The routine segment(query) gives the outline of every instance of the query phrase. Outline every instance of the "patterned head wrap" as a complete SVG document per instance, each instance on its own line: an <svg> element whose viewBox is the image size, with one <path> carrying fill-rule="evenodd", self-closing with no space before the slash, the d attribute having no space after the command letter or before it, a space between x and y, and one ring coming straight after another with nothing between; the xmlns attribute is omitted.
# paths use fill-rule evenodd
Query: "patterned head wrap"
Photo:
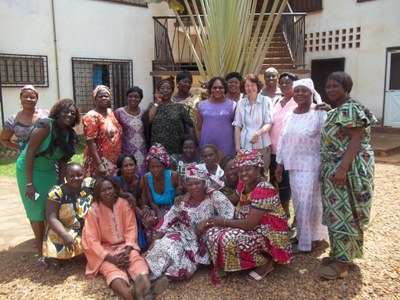
<svg viewBox="0 0 400 300"><path fill-rule="evenodd" d="M200 180L205 180L206 182L209 178L207 172L198 168L194 165L189 165L186 169L185 174L187 179L188 178L192 178Z"/></svg>
<svg viewBox="0 0 400 300"><path fill-rule="evenodd" d="M155 143L150 149L146 157L146 163L149 164L150 160L154 158L158 159L159 160L167 167L168 167L172 164L171 163L170 157L165 148L162 144L158 143Z"/></svg>
<svg viewBox="0 0 400 300"><path fill-rule="evenodd" d="M262 156L259 152L255 150L241 149L235 158L235 166L237 167L241 167L246 165L258 167L264 167L264 163L262 157Z"/></svg>
<svg viewBox="0 0 400 300"><path fill-rule="evenodd" d="M304 78L306 79L301 79L293 82L293 89L298 86L303 86L307 88L311 91L313 98L317 103L317 104L322 103L322 101L321 97L317 91L315 90L314 85L312 79L308 78Z"/></svg>
<svg viewBox="0 0 400 300"><path fill-rule="evenodd" d="M272 67L268 67L270 68L266 69L264 74L269 73L274 73L278 76L279 74L276 68Z"/></svg>
<svg viewBox="0 0 400 300"><path fill-rule="evenodd" d="M93 90L92 94L93 98L96 98L97 94L102 90L105 90L110 96L111 94L111 89L108 87L104 85L97 85L95 89Z"/></svg>
<svg viewBox="0 0 400 300"><path fill-rule="evenodd" d="M33 90L31 91L35 92L35 93L38 98L38 92L33 85L26 85L22 87L20 91L20 93L21 95L24 91L29 90Z"/></svg>
<svg viewBox="0 0 400 300"><path fill-rule="evenodd" d="M162 84L166 83L170 84L170 85L173 91L175 88L175 84L174 79L171 75L170 77L164 78L159 81L157 85L157 90L159 90Z"/></svg>

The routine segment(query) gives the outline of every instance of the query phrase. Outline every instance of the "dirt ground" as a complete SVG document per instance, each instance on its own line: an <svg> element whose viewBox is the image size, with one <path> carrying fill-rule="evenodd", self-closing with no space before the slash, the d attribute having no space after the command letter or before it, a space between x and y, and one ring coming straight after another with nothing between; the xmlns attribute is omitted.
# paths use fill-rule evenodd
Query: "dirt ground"
<svg viewBox="0 0 400 300"><path fill-rule="evenodd" d="M400 199L400 165L376 164L376 191L373 207L373 219L365 234L365 257L350 268L349 277L335 281L322 280L318 275L318 271L320 259L328 254L328 245L321 243L312 254L294 256L294 260L288 265L278 267L261 282L249 283L244 279L245 272L228 276L220 285L213 285L210 278L211 268L207 267L201 269L189 280L182 282L172 282L167 290L159 299L299 299L400 299L400 253L399 249ZM0 299L118 299L106 285L101 276L90 280L84 278L84 259L75 259L70 261L60 270L38 270L33 251L23 250L34 244L32 239L0 252Z"/></svg>

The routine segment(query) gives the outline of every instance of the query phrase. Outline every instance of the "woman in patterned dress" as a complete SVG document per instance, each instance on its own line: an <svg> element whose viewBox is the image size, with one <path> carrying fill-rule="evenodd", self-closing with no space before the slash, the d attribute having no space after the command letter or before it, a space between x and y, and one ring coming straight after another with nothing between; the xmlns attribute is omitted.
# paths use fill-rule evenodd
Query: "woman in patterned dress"
<svg viewBox="0 0 400 300"><path fill-rule="evenodd" d="M363 246L364 226L369 223L371 206L374 189L374 153L369 143L370 139L371 126L378 121L368 108L350 96L353 83L351 78L346 72L334 72L327 78L326 91L329 99L336 104L336 108L328 112L328 116L322 131L322 147L321 151L322 165L322 177L323 222L328 228L331 249L329 258L324 259L320 274L323 278L334 279L347 276L349 263L355 259L363 257Z"/></svg>
<svg viewBox="0 0 400 300"><path fill-rule="evenodd" d="M234 207L229 201L221 192L208 188L206 182L210 179L205 171L199 169L191 164L186 171L186 177L188 193L183 196L180 202L172 207L157 226L157 233L153 242L145 257L150 270L150 279L156 279L163 275L171 279L177 280L188 279L198 268L200 264L205 265L210 264L210 256L205 246L202 234L211 226L206 220L217 215L221 216L229 219L233 217Z"/></svg>
<svg viewBox="0 0 400 300"><path fill-rule="evenodd" d="M251 269L256 268L248 274L247 279L251 281L259 281L274 269L275 263L284 264L289 262L291 258L291 246L289 241L287 217L280 203L279 197L272 185L264 180L260 173L263 168L263 160L261 154L255 150L241 149L235 159L235 163L239 171L239 181L237 192L240 196L240 200L236 207L234 219L230 219L219 216L208 220L212 227L206 232L206 243L211 255L214 265L212 276L213 282L218 283L221 276L229 272Z"/></svg>
<svg viewBox="0 0 400 300"><path fill-rule="evenodd" d="M142 120L143 111L139 105L143 97L143 92L141 88L135 86L128 89L126 93L127 99L127 105L114 111L114 115L122 127L122 153L134 155L137 162L136 169L139 176L142 176L148 171L145 163L146 149L146 142L144 134L144 128Z"/></svg>
<svg viewBox="0 0 400 300"><path fill-rule="evenodd" d="M108 175L114 176L117 172L116 161L121 152L121 142L122 128L115 117L111 109L109 108L111 95L110 90L107 86L99 85L94 90L92 94L95 102L95 108L87 113L83 119L84 133L87 145L84 152L83 163L85 177L92 177L96 179L101 176Z"/></svg>

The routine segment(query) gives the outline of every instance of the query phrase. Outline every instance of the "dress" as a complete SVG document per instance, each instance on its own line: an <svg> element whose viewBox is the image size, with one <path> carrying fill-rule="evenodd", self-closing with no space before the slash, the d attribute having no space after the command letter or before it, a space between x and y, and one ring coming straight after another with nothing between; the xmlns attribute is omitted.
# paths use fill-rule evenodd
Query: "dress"
<svg viewBox="0 0 400 300"><path fill-rule="evenodd" d="M189 116L188 110L186 106L179 103L174 103L166 105L161 103L158 107L157 113L151 124L151 144L160 143L166 148L168 154L181 153L181 141L183 137L188 131L188 129L193 127L193 123Z"/></svg>
<svg viewBox="0 0 400 300"><path fill-rule="evenodd" d="M364 226L369 223L374 185L374 153L369 143L371 126L377 122L376 118L365 106L354 99L350 99L337 108L330 111L322 132L322 147L321 151L322 165L322 178L323 224L328 225L331 245L331 257L341 261L351 261L356 258L363 258L363 238ZM353 128L355 127L364 127L364 135L360 144L360 150L353 160L347 174L347 185L336 188L331 181L350 142L349 136L346 132L346 128Z"/></svg>
<svg viewBox="0 0 400 300"><path fill-rule="evenodd" d="M83 253L83 249L81 243L82 230L85 217L93 198L93 188L95 181L91 178L85 178L82 184L81 192L77 195L70 193L65 188L67 184L53 186L48 195L48 201L54 201L60 203L59 214L59 220L63 225L68 234L74 238L75 242L73 251L66 251L63 240L58 234L49 227L48 227L44 236L43 247L43 255L46 257L51 257L59 259L69 259Z"/></svg>
<svg viewBox="0 0 400 300"><path fill-rule="evenodd" d="M298 230L297 240L299 240L298 249L302 251L312 251L312 241L316 241L322 239L328 240L328 235L327 228L322 225L322 211L321 188L319 177L321 168L320 156L321 142L320 133L326 116L326 112L321 110L314 110L309 112L301 114L289 113L285 119L281 136L279 140L276 160L278 164L283 164L285 169L289 171L290 182L290 186L296 219L296 226Z"/></svg>
<svg viewBox="0 0 400 300"><path fill-rule="evenodd" d="M281 264L288 263L291 258L291 245L289 241L287 217L281 205L277 193L270 183L264 181L257 184L251 193L244 195L244 184L239 180L238 189L240 196L240 202L237 204L235 212L235 219L246 219L251 208L261 210L265 210L265 212L255 229L246 231L239 228L221 227L213 227L206 232L206 243L211 255L214 266L212 277L215 283L219 282L218 278L222 276L226 272L236 271L250 269L264 264L268 261L264 254L269 254L275 262Z"/></svg>
<svg viewBox="0 0 400 300"><path fill-rule="evenodd" d="M55 120L51 119L47 119L50 129L49 133L45 139L42 142L35 154L32 178L34 187L39 196L36 201L32 201L25 196L26 186L26 171L25 167L27 147L26 146L17 160L16 167L16 173L19 191L24 205L27 216L30 221L45 221L45 211L47 196L48 192L52 186L56 185L58 177L56 169L56 162L60 159L64 157L64 153L61 147L57 146L52 154L44 156L38 154L48 148L52 139L52 134ZM69 140L69 133L65 138Z"/></svg>
<svg viewBox="0 0 400 300"><path fill-rule="evenodd" d="M22 151L25 147L27 143L29 136L31 132L34 127L35 122L30 125L26 125L18 121L17 114L10 116L7 120L5 120L3 131L10 131L14 132L14 135L16 139L16 142L19 146L19 150ZM38 115L38 119L47 118L49 114L49 111L47 110L40 109L36 109L36 114Z"/></svg>
<svg viewBox="0 0 400 300"><path fill-rule="evenodd" d="M140 249L137 243L137 227L134 213L128 203L125 199L119 198L114 205L112 209L106 206L101 202L93 202L88 211L85 221L85 225L83 229L82 242L87 260L85 275L88 278L94 278L100 272L105 278L108 285L116 278L121 278L129 285L127 273L133 278L140 274L148 274L148 268L146 263L139 253ZM130 251L130 265L126 271L120 269L113 264L105 260L106 254L115 255L123 251L128 245L137 250Z"/></svg>
<svg viewBox="0 0 400 300"><path fill-rule="evenodd" d="M214 144L217 148L221 150L224 155L236 155L234 140L234 128L232 124L234 117L234 113L236 105L236 102L227 99L221 103L212 103L208 100L200 102L198 106L198 110L202 118L202 124L200 142L200 150L206 144Z"/></svg>
<svg viewBox="0 0 400 300"><path fill-rule="evenodd" d="M115 117L122 127L122 153L135 155L134 156L137 162L137 175L142 176L147 172L147 168L145 162L146 152L146 142L144 134L144 128L142 120L143 111L141 108L139 114L134 116L126 112L125 108L120 108L114 111Z"/></svg>
<svg viewBox="0 0 400 300"><path fill-rule="evenodd" d="M86 140L94 140L97 147L98 154L108 174L109 175L113 176L117 173L116 161L121 152L121 144L122 128L115 117L111 109L108 109L106 117L94 110L89 111L83 118L84 135ZM89 154L88 146L86 146L83 159L84 175L86 177L98 178L97 169L92 157Z"/></svg>
<svg viewBox="0 0 400 300"><path fill-rule="evenodd" d="M207 194L204 200L196 207L192 207L188 202L189 194L185 195L183 200L178 207L174 205L157 226L156 230L165 233L164 237L154 242L154 247L147 253L146 258L150 271L150 279L156 279L165 274L171 279L179 280L189 278L197 269L200 264L206 265L210 263L210 255L206 248L202 237L198 237L195 232L196 226L203 221L217 215L227 218L232 218L234 213L234 207L222 193L216 191Z"/></svg>

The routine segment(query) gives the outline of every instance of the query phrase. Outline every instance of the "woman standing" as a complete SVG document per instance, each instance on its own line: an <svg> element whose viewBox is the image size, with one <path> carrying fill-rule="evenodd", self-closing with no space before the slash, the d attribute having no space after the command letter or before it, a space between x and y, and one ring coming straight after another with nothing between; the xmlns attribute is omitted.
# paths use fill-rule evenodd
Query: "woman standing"
<svg viewBox="0 0 400 300"><path fill-rule="evenodd" d="M323 222L328 228L331 247L329 262L320 269L320 275L328 279L334 279L347 276L349 263L358 258L362 258L363 254L364 228L369 222L371 205L374 188L374 154L369 143L370 139L371 126L378 121L368 108L350 96L353 83L351 78L346 72L334 72L327 78L326 91L329 99L338 106L329 113L322 132L322 147L321 151L322 163L322 183L323 207L324 211Z"/></svg>
<svg viewBox="0 0 400 300"><path fill-rule="evenodd" d="M37 109L36 107L38 100L38 91L31 85L26 85L21 90L20 95L20 99L22 110L17 113L6 120L0 137L0 141L4 147L20 151L21 152L25 147L31 132L34 126L33 124L36 120L47 117L49 113L47 110ZM15 141L11 138L15 135L16 139Z"/></svg>
<svg viewBox="0 0 400 300"><path fill-rule="evenodd" d="M321 164L320 160L321 138L320 136L324 121L326 118L326 112L322 110L316 110L313 100L314 96L321 102L318 94L315 90L312 80L307 78L293 82L293 97L297 104L297 107L286 118L283 125L283 129L278 144L276 161L277 161L275 176L279 183L282 181L283 168L289 171L291 193L295 211L298 243L297 248L298 252L308 252L312 251L312 242L322 239L328 240L326 227L321 224L322 220L322 207L320 177Z"/></svg>
<svg viewBox="0 0 400 300"><path fill-rule="evenodd" d="M227 83L228 88L227 91L226 98L234 101L237 102L242 98L243 94L241 93L242 83L243 78L242 77L240 73L236 72L231 72L226 75L225 80Z"/></svg>
<svg viewBox="0 0 400 300"><path fill-rule="evenodd" d="M114 114L117 120L122 127L122 153L134 155L137 162L136 169L139 176L143 176L148 171L145 163L146 149L146 142L144 134L144 128L142 120L143 111L139 105L143 98L143 92L141 88L135 86L128 89L126 93L127 99L127 105L114 111Z"/></svg>
<svg viewBox="0 0 400 300"><path fill-rule="evenodd" d="M49 118L37 124L33 130L27 145L19 157L16 164L16 172L19 190L25 210L35 236L36 241L39 265L47 268L47 264L43 256L42 245L45 227L44 226L46 201L48 192L52 186L63 182L65 167L68 161L74 154L77 141L77 136L72 127L80 123L80 113L72 99L63 99L56 102L50 111ZM59 172L57 175L56 164L58 167Z"/></svg>
<svg viewBox="0 0 400 300"><path fill-rule="evenodd" d="M278 86L278 80L279 74L278 72L275 68L271 67L266 70L264 74L265 86L261 94L270 98L271 98L272 102L274 103L277 99L281 97L281 91Z"/></svg>
<svg viewBox="0 0 400 300"><path fill-rule="evenodd" d="M114 176L117 170L116 161L121 152L121 140L122 130L121 126L116 119L110 107L110 90L107 86L99 85L92 92L95 104L95 108L87 113L83 119L84 133L87 145L84 152L83 162L85 177L92 177L96 179L107 174Z"/></svg>
<svg viewBox="0 0 400 300"><path fill-rule="evenodd" d="M233 128L232 124L234 117L236 102L225 98L227 87L226 81L221 77L213 77L208 83L208 90L210 97L206 100L199 103L196 130L196 135L201 148L206 144L213 144L222 151L223 155L235 154L235 150L233 134Z"/></svg>
<svg viewBox="0 0 400 300"><path fill-rule="evenodd" d="M236 152L238 152L242 149L256 150L260 152L264 160L264 165L266 169L269 169L271 149L270 150L271 140L269 134L272 122L272 106L271 99L260 94L259 93L262 87L262 84L257 75L251 74L245 75L245 91L247 96L239 101L237 107L233 124L235 127L235 144Z"/></svg>

